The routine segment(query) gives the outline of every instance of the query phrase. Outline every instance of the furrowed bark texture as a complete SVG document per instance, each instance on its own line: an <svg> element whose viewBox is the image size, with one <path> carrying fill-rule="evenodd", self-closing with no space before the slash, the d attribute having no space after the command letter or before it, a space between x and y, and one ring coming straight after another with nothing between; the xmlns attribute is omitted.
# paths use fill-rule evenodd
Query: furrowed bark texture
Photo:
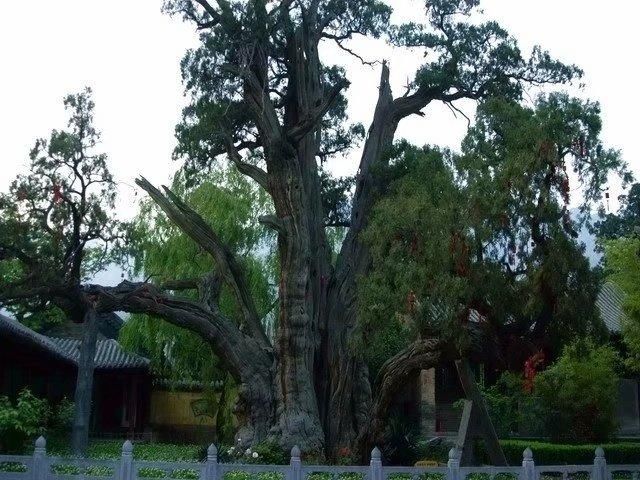
<svg viewBox="0 0 640 480"><path fill-rule="evenodd" d="M240 400L237 413L243 426L238 435L246 442L257 442L273 436L286 446L297 444L307 451L325 451L331 456L339 447L353 445L356 439L372 439L379 434L381 414L402 382L386 382L374 402L367 366L351 347L356 325L356 279L367 272L370 262L368 250L359 240L381 188L372 171L385 162L399 121L410 112L406 108L401 113L389 86L389 70L386 64L382 67L377 104L361 157L349 230L334 268L330 262L331 253L326 239L317 156L319 147L317 118L335 96L337 87L328 92L323 91L316 43L299 31L292 33L290 59L292 71L282 126L267 95L262 94L262 82L253 68L243 71L245 100L253 113L265 155L267 170L260 175L260 184L266 187L273 200L275 214L260 220L277 232L280 269L278 330L274 345L270 344L262 328L241 267L233 253L203 219L166 188L161 192L143 178L137 182L177 226L213 257L221 280L231 287L242 313L242 323L238 326L219 312L215 300L197 304L170 296L150 285L124 283L112 289L93 286L90 290L100 298L100 309L150 313L196 332L208 341L240 386ZM401 378L414 373L415 355L424 361L424 355L414 347L396 359L392 373L403 372ZM229 153L237 164L242 164L231 142ZM436 361L440 355L435 351L428 358ZM177 286L192 285L184 281ZM371 427L378 433L368 434Z"/></svg>
<svg viewBox="0 0 640 480"><path fill-rule="evenodd" d="M71 444L73 454L79 456L84 456L88 447L91 411L93 385L94 363L98 331L98 319L94 309L89 308L84 315L84 323L85 327L80 347L80 353L78 362L76 386L74 396L74 402L75 406L73 419Z"/></svg>

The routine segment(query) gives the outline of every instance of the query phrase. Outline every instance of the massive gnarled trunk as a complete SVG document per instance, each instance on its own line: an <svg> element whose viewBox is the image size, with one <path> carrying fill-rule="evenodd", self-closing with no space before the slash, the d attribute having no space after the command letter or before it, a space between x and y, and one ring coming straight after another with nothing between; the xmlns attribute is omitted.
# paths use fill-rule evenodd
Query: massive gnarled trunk
<svg viewBox="0 0 640 480"><path fill-rule="evenodd" d="M212 106L195 136L207 132L194 148L206 143L207 158L225 154L238 170L255 181L271 198L275 211L260 221L276 232L279 258L279 314L276 338L272 345L264 332L239 261L206 222L166 188L162 193L143 178L137 181L175 224L215 260L217 273L235 295L241 317L239 323L223 316L214 300L199 302L183 300L151 285L124 283L114 288L86 286L99 299L98 309L149 313L195 332L207 340L240 387L238 415L242 423L240 435L244 442L258 442L272 436L289 448L296 443L305 451L325 450L330 456L338 447L379 441L385 413L396 390L407 377L453 354L437 340L420 340L389 360L378 379L371 379L365 363L352 349L357 320L356 281L370 269L370 255L361 238L374 205L384 187L374 172L385 165L399 123L409 115L417 114L432 101L450 103L461 98L478 99L494 91L492 82L511 91L529 76L538 83L561 81L571 73L557 74L545 56L539 61L550 70L535 76L535 62L526 62L496 26L488 23L483 34L458 26L452 18L467 14L475 2L455 2L427 6L430 21L437 34L425 40L419 35L406 41L427 42L437 54L433 72L411 86L405 95L394 99L389 82L389 67L382 64L377 102L360 158L348 231L335 263L326 239L319 161L322 156L323 121L348 83L319 60L319 41L326 39L359 58L341 43L356 34L378 34L390 17L382 2L254 1L244 3L246 12L226 0L180 0L166 3L205 31L202 49L185 63L205 85L202 90L192 87L203 107ZM503 69L495 66L506 58L514 60ZM257 153L251 160L243 155L247 148Z"/></svg>
<svg viewBox="0 0 640 480"><path fill-rule="evenodd" d="M323 92L317 76L317 48L312 44L295 48L298 68L290 113L282 127L268 99L252 89L261 88L256 78L246 72L245 96L255 112L267 160L267 171L244 164L233 144L229 144L229 155L236 165L266 188L273 200L275 215L262 218L261 222L277 231L280 268L278 331L274 346L270 344L261 328L243 273L230 250L201 218L166 188L164 194L142 178L138 182L176 225L213 256L224 281L231 286L243 314L243 323L238 327L213 305L196 304L178 299L148 285L125 283L113 289L91 286L86 288L101 298L100 309L150 313L196 332L209 342L240 386L240 398L237 413L242 424L239 435L245 442L257 442L273 436L286 446L297 444L308 451L325 451L330 454L340 447L376 439L385 410L378 405L387 405L395 390L387 387L374 398L367 366L351 347L357 318L356 280L369 269L369 254L359 238L380 189L372 170L384 160L401 118L422 108L431 99L417 94L410 109L406 107L407 97L393 101L387 64L382 67L378 101L364 147L356 184L350 227L335 265L330 262L330 250L325 237L319 174L316 159L318 144L310 117L317 120L328 107L335 92ZM410 348L394 359L395 365L409 363L416 367L415 349ZM439 343L426 343L421 347L434 349L424 367L439 357ZM382 385L400 385L389 378L396 375L396 369L389 369L380 381Z"/></svg>

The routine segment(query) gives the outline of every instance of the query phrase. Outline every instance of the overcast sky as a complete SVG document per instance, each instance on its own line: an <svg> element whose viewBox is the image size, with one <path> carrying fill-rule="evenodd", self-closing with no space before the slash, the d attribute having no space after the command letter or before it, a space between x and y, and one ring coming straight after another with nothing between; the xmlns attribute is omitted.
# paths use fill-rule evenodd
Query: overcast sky
<svg viewBox="0 0 640 480"><path fill-rule="evenodd" d="M120 183L119 211L126 218L134 213L133 179L141 173L155 183L166 182L178 165L170 159L174 144L173 131L184 102L179 72L179 62L185 50L198 42L192 26L160 14L161 0L57 0L3 1L0 13L0 191L6 190L11 179L25 168L28 152L35 138L48 135L51 129L64 127L63 96L87 85L93 87L96 104L96 125L103 133L103 150L109 154L111 169ZM584 95L601 101L604 118L604 139L619 149L640 178L640 152L637 116L640 106L636 85L640 77L637 49L640 44L638 29L640 2L625 0L487 0L483 4L487 16L497 20L519 39L522 48L527 51L535 44L540 44L564 61L576 63L586 71ZM466 120L454 117L447 108L428 108L426 118L412 118L402 124L399 133L417 143L433 143L457 148L466 128ZM351 117L368 125L375 101L379 70L345 59L352 85L349 93ZM392 50L377 42L362 41L352 44L368 59L389 59L391 66L393 91L399 95L421 61L420 55ZM393 0L397 19L420 18L422 1ZM331 169L340 174L353 173L357 164L357 154L350 158L334 162Z"/></svg>

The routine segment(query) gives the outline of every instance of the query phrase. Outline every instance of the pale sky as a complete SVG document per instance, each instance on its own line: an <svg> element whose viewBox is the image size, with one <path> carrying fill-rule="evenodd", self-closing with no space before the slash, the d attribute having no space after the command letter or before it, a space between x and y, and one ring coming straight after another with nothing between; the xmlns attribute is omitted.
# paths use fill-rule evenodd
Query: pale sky
<svg viewBox="0 0 640 480"><path fill-rule="evenodd" d="M25 168L28 152L37 137L48 136L51 129L64 127L63 96L87 85L93 87L96 106L95 124L103 133L102 150L109 154L111 171L121 183L119 208L122 218L134 214L133 179L141 173L157 184L168 181L178 165L170 159L174 142L173 131L184 102L178 64L186 49L198 43L193 27L160 13L161 0L44 0L14 1L2 0L0 17L0 191L6 190L11 179ZM529 51L532 45L540 44L562 60L578 64L586 71L583 95L601 101L604 120L604 137L609 145L622 149L625 158L640 178L640 149L636 116L640 109L640 96L636 93L640 72L638 61L640 2L624 0L484 0L483 7L488 17L496 19L518 39L523 50ZM457 148L466 128L466 120L454 117L447 108L427 108L427 118L414 117L401 124L399 134L419 144L431 143ZM350 80L350 116L368 126L376 97L379 68L369 68L345 57ZM421 60L420 54L394 51L378 42L361 41L352 43L368 59L390 60L394 93L399 96ZM394 0L397 18L409 19L422 12L423 1ZM357 165L358 153L349 158L333 162L331 168L338 174L353 173ZM333 57L336 49L326 50Z"/></svg>

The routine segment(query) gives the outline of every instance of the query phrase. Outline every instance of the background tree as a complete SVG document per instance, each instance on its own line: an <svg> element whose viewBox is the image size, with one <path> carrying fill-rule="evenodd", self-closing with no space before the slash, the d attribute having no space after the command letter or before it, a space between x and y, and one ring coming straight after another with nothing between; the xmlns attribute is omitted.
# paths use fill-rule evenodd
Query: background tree
<svg viewBox="0 0 640 480"><path fill-rule="evenodd" d="M638 233L638 229L640 229L640 183L634 183L630 188L627 194L619 197L620 207L617 213L609 213L597 221L591 231L601 240L615 239L623 236L628 237Z"/></svg>
<svg viewBox="0 0 640 480"><path fill-rule="evenodd" d="M112 216L117 186L107 168L105 154L96 152L100 137L93 125L93 103L90 89L68 96L63 101L69 115L68 130L54 130L48 140L38 139L31 151L29 174L18 176L12 183L7 194L0 196L0 304L23 320L39 313L41 320L49 315L66 317L72 321L86 323L80 356L75 397L75 413L72 440L74 452L81 453L86 447L88 438L95 345L97 334L95 299L83 291L81 283L101 270L113 259L112 255L120 237L120 223Z"/></svg>
<svg viewBox="0 0 640 480"><path fill-rule="evenodd" d="M528 357L542 350L548 363L575 337L602 337L606 334L595 305L600 277L592 270L576 237L577 222L568 215L570 168L584 187L583 212L599 199L609 174L627 175L626 165L616 151L606 149L599 140L600 126L598 104L573 99L562 94L541 95L533 107L494 98L479 106L476 121L463 142L462 154L458 155L432 147L419 148L400 144L387 169L378 174L390 187L377 203L363 237L372 255L372 269L360 283L359 301L363 351L373 371L384 372L394 368L395 355L416 338L437 338L460 356L475 356L487 365L521 372ZM377 405L381 412L391 407L388 401Z"/></svg>
<svg viewBox="0 0 640 480"><path fill-rule="evenodd" d="M172 188L186 198L221 235L235 251L241 252L241 261L249 279L249 288L256 301L262 324L269 337L273 338L276 313L276 294L273 257L274 249L274 235L256 221L259 215L266 212L270 202L265 194L230 165L222 165L206 175L195 187L187 188L184 175L179 173L174 180ZM206 301L211 297L226 315L239 324L241 316L228 285L222 283L212 258L164 216L154 203L148 200L141 205L141 211L133 222L130 249L133 259L134 275L152 278L167 289L184 295L194 300ZM216 418L217 439L228 444L235 444L232 413L237 395L237 387L234 381L221 366L221 361L212 350L210 344L192 332L144 314L135 314L130 316L120 333L120 341L123 346L149 358L155 375L172 381L189 381L200 382L207 386L215 382L221 383L215 409L212 413Z"/></svg>
<svg viewBox="0 0 640 480"><path fill-rule="evenodd" d="M608 279L621 288L625 295L625 300L623 306L625 314L621 320L622 338L625 348L625 361L628 368L636 372L640 371L640 238L636 235L604 241L604 264Z"/></svg>
<svg viewBox="0 0 640 480"><path fill-rule="evenodd" d="M159 191L143 178L138 181L176 226L213 257L217 270L233 294L242 317L239 326L216 306L167 294L157 287L126 282L115 288L88 287L85 291L100 296L99 309L153 314L196 333L209 342L239 386L240 408L247 423L240 436L247 443L274 436L286 447L297 443L305 451L326 450L329 454L360 437L363 445L377 440L383 418L372 402L392 396L408 375L440 361L443 346L438 340L421 339L399 353L395 363L399 368L383 374L374 400L368 368L360 355L353 351L357 319L356 281L370 270L371 256L360 236L385 183L374 173L387 164L398 123L434 102L450 103L463 98L477 100L497 95L518 99L529 84L565 83L580 75L579 69L559 63L537 47L526 59L511 36L495 23L468 19L479 1L441 0L425 3L425 24L414 23L389 29L391 7L382 1L346 2L327 0L291 1L170 0L164 3L167 11L193 21L201 33L201 46L187 53L182 64L185 85L192 101L178 127L178 156L185 159L188 173L216 163L223 154L270 196L274 211L259 220L276 232L278 261L278 316L275 342L266 335L245 272L234 251L217 232L171 190ZM328 204L344 206L344 202L326 202L321 162L350 148L363 130L346 122L344 91L349 84L341 69L320 59L320 43L336 43L348 55L347 42L357 34L377 38L386 33L395 45L420 49L427 59L403 96L394 98L389 85L389 65L382 65L378 99L362 151L345 238L335 259L327 234Z"/></svg>

